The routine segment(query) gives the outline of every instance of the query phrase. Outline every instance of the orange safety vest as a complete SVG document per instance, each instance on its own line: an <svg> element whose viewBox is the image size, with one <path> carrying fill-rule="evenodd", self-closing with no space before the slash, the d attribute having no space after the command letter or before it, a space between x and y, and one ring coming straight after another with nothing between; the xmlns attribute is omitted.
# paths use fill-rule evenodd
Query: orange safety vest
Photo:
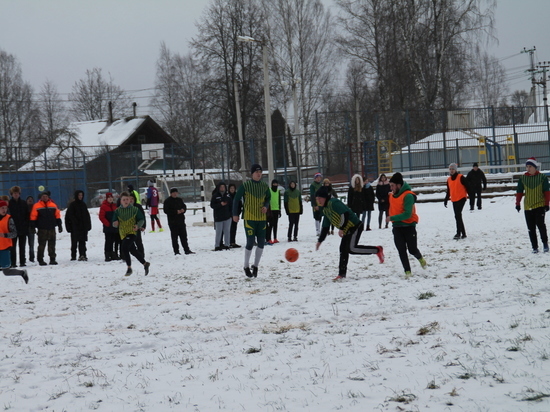
<svg viewBox="0 0 550 412"><path fill-rule="evenodd" d="M12 217L8 214L6 214L4 218L0 221L0 233L5 234L9 233L9 219ZM0 240L0 250L4 250L10 248L12 245L12 239L10 238L1 237Z"/></svg>
<svg viewBox="0 0 550 412"><path fill-rule="evenodd" d="M462 184L461 179L463 175L457 173L457 177L453 180L450 176L447 181L449 187L450 195L450 199L452 202L456 202L468 197L466 187Z"/></svg>
<svg viewBox="0 0 550 412"><path fill-rule="evenodd" d="M389 216L395 216L404 213L405 209L404 204L404 199L407 194L416 195L411 190L407 190L396 198L390 192L389 197ZM416 213L416 208L414 204L411 217L408 219L401 221L403 223L418 223L419 221L418 215Z"/></svg>

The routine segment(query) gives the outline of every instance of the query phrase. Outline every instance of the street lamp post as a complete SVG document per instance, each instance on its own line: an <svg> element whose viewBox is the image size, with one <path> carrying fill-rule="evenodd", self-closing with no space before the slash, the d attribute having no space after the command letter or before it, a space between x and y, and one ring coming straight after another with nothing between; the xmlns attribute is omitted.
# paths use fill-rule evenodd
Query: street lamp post
<svg viewBox="0 0 550 412"><path fill-rule="evenodd" d="M268 183L269 185L274 178L273 147L271 119L270 97L268 64L267 47L266 43L248 36L238 36L238 41L247 42L256 42L262 44L263 58L264 84L265 121L266 127L266 141L267 149L268 171Z"/></svg>

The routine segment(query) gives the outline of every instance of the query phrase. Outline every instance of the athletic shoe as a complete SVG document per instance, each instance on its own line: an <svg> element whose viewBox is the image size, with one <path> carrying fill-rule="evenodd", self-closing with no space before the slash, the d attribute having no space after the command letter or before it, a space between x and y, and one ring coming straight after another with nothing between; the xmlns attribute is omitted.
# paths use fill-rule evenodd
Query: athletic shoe
<svg viewBox="0 0 550 412"><path fill-rule="evenodd" d="M539 250L536 248L535 247L532 251L533 254L535 254L539 253Z"/></svg>
<svg viewBox="0 0 550 412"><path fill-rule="evenodd" d="M378 246L378 252L376 254L378 257L381 264L384 263L385 257L383 252L383 248L382 246Z"/></svg>
<svg viewBox="0 0 550 412"><path fill-rule="evenodd" d="M456 234L453 238L453 239L458 240L460 239L460 234Z"/></svg>
<svg viewBox="0 0 550 412"><path fill-rule="evenodd" d="M408 279L412 277L412 272L410 271L405 271L405 279Z"/></svg>
<svg viewBox="0 0 550 412"><path fill-rule="evenodd" d="M296 236L293 238L293 241L297 242L298 240Z"/></svg>
<svg viewBox="0 0 550 412"><path fill-rule="evenodd" d="M87 261L87 258L85 256L81 256L77 259L80 261Z"/></svg>
<svg viewBox="0 0 550 412"><path fill-rule="evenodd" d="M274 239L273 242L274 243L279 243L278 239Z"/></svg>
<svg viewBox="0 0 550 412"><path fill-rule="evenodd" d="M549 248L548 244L543 244L543 250L545 253L549 252ZM20 265L23 266L25 265Z"/></svg>
<svg viewBox="0 0 550 412"><path fill-rule="evenodd" d="M461 237L461 239L466 239L467 237L466 233L465 235L464 233Z"/></svg>
<svg viewBox="0 0 550 412"><path fill-rule="evenodd" d="M71 259L71 261L75 261L78 259L75 257L71 257L70 261Z"/></svg>
<svg viewBox="0 0 550 412"><path fill-rule="evenodd" d="M257 267L253 265L252 268L252 276L255 278L257 278L258 271L258 267Z"/></svg>
<svg viewBox="0 0 550 412"><path fill-rule="evenodd" d="M422 268L425 269L426 269L427 265L427 263L425 259L424 258L420 258L419 260L418 258L419 263L420 263Z"/></svg>
<svg viewBox="0 0 550 412"><path fill-rule="evenodd" d="M149 233L153 233L156 231L154 230L150 230Z"/></svg>
<svg viewBox="0 0 550 412"><path fill-rule="evenodd" d="M245 274L248 278L252 278L253 276L251 271L249 267L245 267L244 270Z"/></svg>
<svg viewBox="0 0 550 412"><path fill-rule="evenodd" d="M336 276L333 280L334 282L342 280L346 278L346 276L343 276L340 275Z"/></svg>
<svg viewBox="0 0 550 412"><path fill-rule="evenodd" d="M27 264L24 263L20 264L20 267L26 267L26 265Z"/></svg>
<svg viewBox="0 0 550 412"><path fill-rule="evenodd" d="M45 266L48 264L44 261L39 261L39 265L41 266Z"/></svg>
<svg viewBox="0 0 550 412"><path fill-rule="evenodd" d="M195 254L195 252L193 252L190 250L186 251L185 252L186 255Z"/></svg>
<svg viewBox="0 0 550 412"><path fill-rule="evenodd" d="M292 239L290 238L288 238L288 242L292 242Z"/></svg>
<svg viewBox="0 0 550 412"><path fill-rule="evenodd" d="M233 244L230 244L230 248L241 248L241 246L235 243L231 243Z"/></svg>
<svg viewBox="0 0 550 412"><path fill-rule="evenodd" d="M133 273L132 268L128 268L126 274L125 272L125 276L129 276Z"/></svg>
<svg viewBox="0 0 550 412"><path fill-rule="evenodd" d="M173 253L175 254L173 255L180 255L182 254L178 251Z"/></svg>
<svg viewBox="0 0 550 412"><path fill-rule="evenodd" d="M26 270L23 270L21 276L27 285L29 280L28 275Z"/></svg>
<svg viewBox="0 0 550 412"><path fill-rule="evenodd" d="M163 232L165 230L163 228L159 228L159 232Z"/></svg>
<svg viewBox="0 0 550 412"><path fill-rule="evenodd" d="M219 246L218 246L216 247L215 247L214 251L219 251L223 250L223 248Z"/></svg>
<svg viewBox="0 0 550 412"><path fill-rule="evenodd" d="M275 242L272 240L270 240L265 243L268 245L274 245Z"/></svg>
<svg viewBox="0 0 550 412"><path fill-rule="evenodd" d="M150 262L145 262L143 266L144 266L145 274L145 276L147 276L149 272Z"/></svg>
<svg viewBox="0 0 550 412"><path fill-rule="evenodd" d="M57 261L53 260L52 260L48 263L51 265L56 265L59 263Z"/></svg>

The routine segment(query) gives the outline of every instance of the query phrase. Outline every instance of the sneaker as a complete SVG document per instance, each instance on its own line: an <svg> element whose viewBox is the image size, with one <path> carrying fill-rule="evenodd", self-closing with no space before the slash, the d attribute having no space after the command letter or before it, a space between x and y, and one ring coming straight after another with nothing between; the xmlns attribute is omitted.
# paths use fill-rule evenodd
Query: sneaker
<svg viewBox="0 0 550 412"><path fill-rule="evenodd" d="M27 264L24 263L20 264L20 267L26 267L26 265Z"/></svg>
<svg viewBox="0 0 550 412"><path fill-rule="evenodd" d="M240 248L241 246L235 243L231 243L233 244L230 244L230 248Z"/></svg>
<svg viewBox="0 0 550 412"><path fill-rule="evenodd" d="M540 253L539 252L538 248L534 248L532 251L533 255L534 254Z"/></svg>
<svg viewBox="0 0 550 412"><path fill-rule="evenodd" d="M378 252L376 254L378 257L381 264L384 263L385 257L383 252L383 248L382 246L378 246Z"/></svg>
<svg viewBox="0 0 550 412"><path fill-rule="evenodd" d="M279 243L278 239L274 239L273 242L274 243Z"/></svg>
<svg viewBox="0 0 550 412"><path fill-rule="evenodd" d="M80 256L78 259L78 261L87 261L87 258L84 256Z"/></svg>
<svg viewBox="0 0 550 412"><path fill-rule="evenodd" d="M290 238L288 238L288 242L292 242L292 239Z"/></svg>
<svg viewBox="0 0 550 412"><path fill-rule="evenodd" d="M298 240L296 236L293 238L293 241L297 242Z"/></svg>
<svg viewBox="0 0 550 412"><path fill-rule="evenodd" d="M56 265L59 263L57 261L53 260L52 260L48 263L51 265Z"/></svg>
<svg viewBox="0 0 550 412"><path fill-rule="evenodd" d="M334 278L333 279L334 282L342 280L346 278L346 276L343 276L339 275Z"/></svg>
<svg viewBox="0 0 550 412"><path fill-rule="evenodd" d="M150 230L149 233L155 233L155 230Z"/></svg>
<svg viewBox="0 0 550 412"><path fill-rule="evenodd" d="M163 232L165 230L163 228L159 228L159 232Z"/></svg>
<svg viewBox="0 0 550 412"><path fill-rule="evenodd" d="M461 239L466 239L467 237L466 233L465 235L464 233L461 237Z"/></svg>
<svg viewBox="0 0 550 412"><path fill-rule="evenodd" d="M460 239L460 234L456 234L453 238L453 239L458 240Z"/></svg>
<svg viewBox="0 0 550 412"><path fill-rule="evenodd" d="M422 268L425 269L426 269L427 265L427 263L425 259L424 258L420 258L419 260L418 258L419 263L420 263Z"/></svg>
<svg viewBox="0 0 550 412"><path fill-rule="evenodd" d="M71 260L72 261L76 261L77 260L76 257L71 257L70 261Z"/></svg>
<svg viewBox="0 0 550 412"><path fill-rule="evenodd" d="M182 254L178 251L173 253L175 254L173 255L180 255Z"/></svg>
<svg viewBox="0 0 550 412"><path fill-rule="evenodd" d="M272 240L267 241L265 244L270 245L274 245L275 242Z"/></svg>
<svg viewBox="0 0 550 412"><path fill-rule="evenodd" d="M219 246L218 246L216 247L215 247L214 251L219 251L223 250L223 248Z"/></svg>
<svg viewBox="0 0 550 412"><path fill-rule="evenodd" d="M255 278L257 278L258 271L258 267L257 267L253 265L252 268L252 276Z"/></svg>
<svg viewBox="0 0 550 412"><path fill-rule="evenodd" d="M545 253L549 252L549 248L548 244L543 244L543 252ZM25 266L23 265L25 264L21 265L21 266Z"/></svg>
<svg viewBox="0 0 550 412"><path fill-rule="evenodd" d="M251 271L249 267L245 267L244 270L245 274L248 278L252 278L253 276Z"/></svg>
<svg viewBox="0 0 550 412"><path fill-rule="evenodd" d="M144 266L145 274L145 276L147 276L149 272L150 262L145 262L143 266Z"/></svg>
<svg viewBox="0 0 550 412"><path fill-rule="evenodd" d="M45 266L48 264L44 261L39 261L39 265L41 266Z"/></svg>
<svg viewBox="0 0 550 412"><path fill-rule="evenodd" d="M410 271L405 271L405 279L408 279L412 277L412 272Z"/></svg>
<svg viewBox="0 0 550 412"><path fill-rule="evenodd" d="M196 253L190 250L189 250L185 251L186 256L187 255L194 254Z"/></svg>
<svg viewBox="0 0 550 412"><path fill-rule="evenodd" d="M127 273L126 271L125 276L129 276L133 273L132 268L129 267L127 270Z"/></svg>
<svg viewBox="0 0 550 412"><path fill-rule="evenodd" d="M23 273L21 275L26 284L28 284L29 279L28 276L27 271L25 270L23 270Z"/></svg>

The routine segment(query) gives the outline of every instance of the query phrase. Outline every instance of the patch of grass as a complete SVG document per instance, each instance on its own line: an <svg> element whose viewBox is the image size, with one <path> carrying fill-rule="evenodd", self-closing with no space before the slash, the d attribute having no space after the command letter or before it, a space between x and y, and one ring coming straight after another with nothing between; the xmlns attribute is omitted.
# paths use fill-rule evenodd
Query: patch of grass
<svg viewBox="0 0 550 412"><path fill-rule="evenodd" d="M426 388L429 389L438 389L441 387L435 383L435 380L433 380L429 382Z"/></svg>
<svg viewBox="0 0 550 412"><path fill-rule="evenodd" d="M453 397L455 397L459 396L457 388L454 388L447 394Z"/></svg>
<svg viewBox="0 0 550 412"><path fill-rule="evenodd" d="M402 392L402 393L396 395L388 399L389 401L402 403L407 404L408 404L413 401L417 398L414 394L406 393Z"/></svg>
<svg viewBox="0 0 550 412"><path fill-rule="evenodd" d="M467 380L474 377L473 375L467 372L463 374L457 376L458 378L463 380Z"/></svg>
<svg viewBox="0 0 550 412"><path fill-rule="evenodd" d="M272 333L277 334L283 334L293 329L299 329L305 331L307 330L307 326L304 323L297 325L288 324L290 325L282 325L274 329L270 329L264 328L262 331L263 334L268 334Z"/></svg>
<svg viewBox="0 0 550 412"><path fill-rule="evenodd" d="M192 316L188 314L183 314L180 316L180 320L191 320L192 318Z"/></svg>
<svg viewBox="0 0 550 412"><path fill-rule="evenodd" d="M436 296L433 292L429 291L428 292L424 292L419 294L417 298L419 300L425 300Z"/></svg>
<svg viewBox="0 0 550 412"><path fill-rule="evenodd" d="M243 353L248 354L252 354L261 352L261 348L256 348L252 347L248 349Z"/></svg>
<svg viewBox="0 0 550 412"><path fill-rule="evenodd" d="M424 335L431 334L435 332L440 329L438 322L434 321L422 327L418 330L416 334L419 335Z"/></svg>

